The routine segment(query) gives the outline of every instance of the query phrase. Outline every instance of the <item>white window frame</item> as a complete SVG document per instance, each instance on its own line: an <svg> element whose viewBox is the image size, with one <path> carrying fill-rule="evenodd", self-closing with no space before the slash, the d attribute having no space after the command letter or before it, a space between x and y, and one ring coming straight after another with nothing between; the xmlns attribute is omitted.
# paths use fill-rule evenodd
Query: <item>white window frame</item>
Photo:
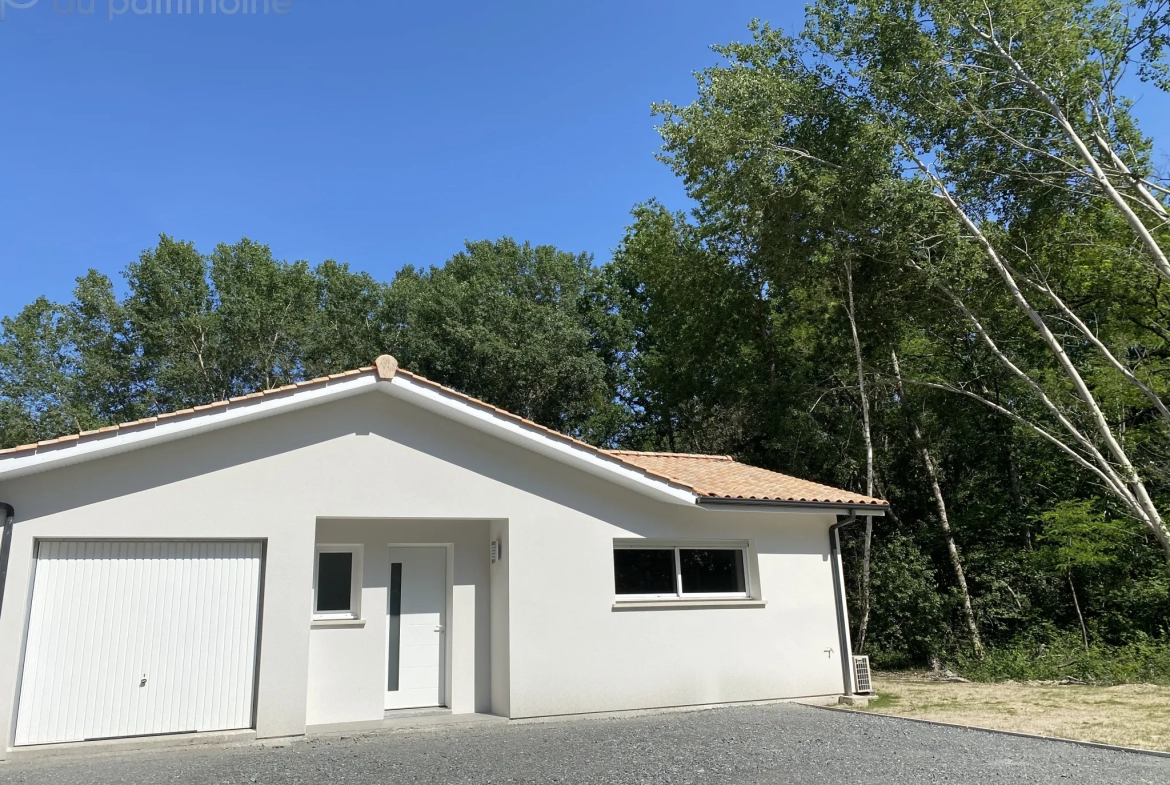
<svg viewBox="0 0 1170 785"><path fill-rule="evenodd" d="M694 600L749 600L758 598L755 589L756 564L755 551L752 543L744 541L710 541L658 540L636 539L632 540L614 539L614 550L674 550L675 589L674 593L652 594L620 594L616 592L616 574L613 582L615 603L666 602L686 602ZM683 593L680 550L698 550L719 550L740 551L743 562L745 591L722 593Z"/></svg>
<svg viewBox="0 0 1170 785"><path fill-rule="evenodd" d="M320 544L315 547L314 560L312 620L361 620L361 600L364 546L360 544ZM317 600L320 557L321 553L350 553L352 561L350 596L350 609L343 611L317 612Z"/></svg>

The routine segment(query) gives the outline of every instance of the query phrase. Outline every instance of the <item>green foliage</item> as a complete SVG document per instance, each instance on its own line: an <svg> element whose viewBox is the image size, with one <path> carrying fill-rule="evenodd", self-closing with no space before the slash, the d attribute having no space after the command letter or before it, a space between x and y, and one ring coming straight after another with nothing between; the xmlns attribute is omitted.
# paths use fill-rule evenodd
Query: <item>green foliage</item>
<svg viewBox="0 0 1170 785"><path fill-rule="evenodd" d="M1110 523L1101 514L1094 511L1095 500L1064 501L1037 516L1042 528L1036 539L1043 547L1038 551L1041 560L1063 571L1078 568L1101 567L1114 563L1125 539L1133 536L1132 528L1118 522Z"/></svg>
<svg viewBox="0 0 1170 785"><path fill-rule="evenodd" d="M139 349L139 373L147 382L148 405L156 406L161 410L180 409L208 401L225 391L223 381L215 377L218 328L211 285L207 275L206 261L190 243L177 242L164 235L155 248L143 252L138 261L128 265L125 274L129 291L125 306Z"/></svg>
<svg viewBox="0 0 1170 785"><path fill-rule="evenodd" d="M17 443L82 429L91 422L92 415L77 398L75 377L77 369L76 354L72 350L67 311L42 297L25 307L16 317L5 317L3 321L3 338L0 342L0 384L4 385L1 400L5 415L0 424L6 443Z"/></svg>
<svg viewBox="0 0 1170 785"><path fill-rule="evenodd" d="M251 390L276 388L291 383L303 375L303 360L308 345L314 338L312 330L317 312L318 283L306 262L276 262L268 247L245 239L234 245L218 245L211 254L208 274L216 298L218 380L226 394L235 395Z"/></svg>
<svg viewBox="0 0 1170 785"><path fill-rule="evenodd" d="M1071 131L1115 151L1138 177L1152 177L1151 142L1137 127L1119 78L1128 66L1165 88L1169 15L1159 3L1084 0L937 1L819 0L810 7L807 29L791 37L756 21L750 41L714 47L724 61L700 73L691 105L660 104L662 159L681 179L697 205L690 214L673 213L652 200L636 206L611 262L506 238L471 242L441 266L406 267L388 284L338 262L285 262L248 238L206 253L166 235L125 268L126 297L96 271L79 278L69 304L39 299L0 324L0 447L191 406L368 364L387 351L406 368L597 445L728 454L752 464L855 490L865 489L866 469L855 346L844 306L850 280L875 445L877 491L892 502L892 515L875 520L866 649L881 667L923 666L937 655L973 677L1167 681L1170 573L1156 539L1101 481L1024 422L1065 434L1058 416L1098 440L1094 416L972 235L940 202L926 173L934 172L1016 270L1059 296L1133 375L1121 374L1035 285L1027 290L1127 450L1157 506L1170 500L1170 427L1134 381L1170 396L1170 284L1151 269L1150 251L1079 163ZM952 558L914 429L929 450L988 655L972 658ZM1006 73L1003 55L980 33L989 21L1064 114ZM852 620L860 619L862 526L843 535ZM973 314L1014 361L1009 369L972 328ZM895 351L907 384L904 393L892 380ZM957 389L1017 415L1010 420ZM962 313L945 291L958 292L972 314ZM1154 241L1167 245L1167 228L1159 223Z"/></svg>
<svg viewBox="0 0 1170 785"><path fill-rule="evenodd" d="M656 203L636 207L634 221L616 254L612 267L613 294L633 333L633 350L624 369L631 376L623 391L627 406L639 418L627 446L711 453L741 452L755 440L767 437L767 429L757 397L782 382L783 359L771 339L774 318L766 298L748 271L729 262L723 254L705 245L683 216L672 214Z"/></svg>
<svg viewBox="0 0 1170 785"><path fill-rule="evenodd" d="M612 440L625 426L623 413L614 401L614 377L604 359L622 337L617 315L606 308L602 296L603 280L588 254L569 254L550 246L535 247L506 239L470 243L443 266L420 272L408 266L398 274L387 295L387 307L392 316L395 354L406 367L547 426L603 444Z"/></svg>
<svg viewBox="0 0 1170 785"><path fill-rule="evenodd" d="M1104 646L1166 633L1166 568L1152 527L1133 527L1119 495L1101 500L1101 484L1023 422L1065 436L1076 451L1084 446L1064 424L1100 440L1099 417L1069 382L1064 357L1085 380L1107 426L1122 438L1156 505L1170 499L1169 431L1145 394L1070 325L1054 299L1023 283L1062 347L1049 347L972 234L936 195L940 182L1023 281L1029 280L1059 295L1145 386L1164 394L1169 384L1165 281L1154 272L1145 248L1081 162L1077 136L1116 152L1136 174L1150 173L1149 150L1120 91L1119 76L1136 57L1153 73L1161 68L1168 17L1159 5L1078 0L996 0L990 3L821 0L810 7L808 27L794 37L754 22L751 41L714 48L725 60L699 74L697 99L688 106L661 104L663 155L698 203L692 222L675 231L750 281L771 331L715 330L735 347L782 359L784 386L736 368L741 391L729 397L698 385L658 419L680 421L671 438L682 444L695 429L677 413L688 410L734 411L743 428L721 428L730 451L753 462L857 489L862 488L857 390L841 308L843 271L853 270L860 305L857 316L877 443L879 487L897 514L875 525L871 623L866 646L877 659L896 663L962 649L964 643L952 560L909 427L918 426L932 454L979 625L991 646L1007 646L1047 624L1078 631ZM688 255L665 250L658 278L702 295L704 287ZM853 531L846 550L855 621L860 615L862 545ZM656 327L659 336L685 330L687 318L666 307ZM973 315L1014 361L1005 365L972 328ZM896 350L910 387L904 396L891 385L890 356ZM939 387L966 391L1017 416L1014 422ZM672 292L647 278L643 290L670 303ZM1036 91L1014 77L1013 59L1041 88ZM658 401L669 401L670 376L652 386ZM911 541L931 569L897 551ZM934 600L916 609L905 598L930 595ZM945 292L959 292L969 311L961 311ZM691 342L676 341L671 350L687 352Z"/></svg>
<svg viewBox="0 0 1170 785"><path fill-rule="evenodd" d="M267 246L245 239L203 255L192 244L164 236L124 270L129 294L119 302L108 279L93 271L78 280L74 302L61 307L41 298L4 323L0 346L0 444L8 446L197 405L370 364L382 352L394 353L405 367L547 425L604 444L626 429L628 418L616 399L619 374L615 361L628 343L624 320L606 296L606 274L592 266L590 257L505 240L470 243L444 266L421 272L406 266L389 286L331 259L316 265L276 260Z"/></svg>
<svg viewBox="0 0 1170 785"><path fill-rule="evenodd" d="M871 577L872 592L880 600L873 609L868 637L870 653L877 668L897 669L928 661L937 648L939 635L943 624L945 599L939 594L936 570L931 561L907 534L894 534L876 539ZM856 618L858 610L851 607L851 614Z"/></svg>
<svg viewBox="0 0 1170 785"><path fill-rule="evenodd" d="M1108 685L1128 683L1143 683L1170 685L1170 647L1164 641L1142 638L1128 644L1115 646L1096 644L1085 651L1076 633L1053 634L1043 642L1031 640L993 648L984 660L968 657L959 657L947 662L956 672L975 681L1030 680L1057 681L1071 679L1093 684Z"/></svg>

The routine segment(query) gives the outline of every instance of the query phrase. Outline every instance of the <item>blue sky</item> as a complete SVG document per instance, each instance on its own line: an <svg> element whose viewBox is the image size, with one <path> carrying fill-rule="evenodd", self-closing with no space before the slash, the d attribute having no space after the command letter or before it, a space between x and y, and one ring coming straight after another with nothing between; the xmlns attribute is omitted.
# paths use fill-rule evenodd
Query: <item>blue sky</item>
<svg viewBox="0 0 1170 785"><path fill-rule="evenodd" d="M755 15L791 30L803 21L803 3L754 0L590 0L586 2L399 2L395 0L293 0L286 15L137 15L151 0L38 0L22 10L8 0L0 30L4 146L0 161L0 315L10 315L39 294L67 301L75 279L92 266L113 277L161 232L195 241L202 250L246 236L271 245L278 258L345 261L386 281L404 264L439 265L469 239L513 237L609 257L635 203L654 196L676 209L687 205L680 183L653 156L659 144L649 106L654 100L690 101L696 93L692 72L716 61L707 45L747 38L746 23ZM1147 132L1166 124L1165 102L1153 92L1139 107Z"/></svg>
<svg viewBox="0 0 1170 785"><path fill-rule="evenodd" d="M162 232L197 242L201 250L245 236L270 244L278 258L346 261L387 281L402 264L439 265L470 239L510 236L609 258L635 203L654 196L677 208L686 204L680 183L653 157L659 143L649 105L658 100L690 101L696 92L691 72L715 61L708 44L747 38L746 22L767 12L775 23L797 25L803 6L744 0L591 0L587 2L391 2L383 0L294 0L287 15L134 15L150 0L93 0L95 14L59 14L78 0L41 0L27 10L7 7L0 28L4 152L0 159L0 315L11 315L39 294L67 301L75 278L92 266L114 277ZM130 11L109 19L110 4Z"/></svg>

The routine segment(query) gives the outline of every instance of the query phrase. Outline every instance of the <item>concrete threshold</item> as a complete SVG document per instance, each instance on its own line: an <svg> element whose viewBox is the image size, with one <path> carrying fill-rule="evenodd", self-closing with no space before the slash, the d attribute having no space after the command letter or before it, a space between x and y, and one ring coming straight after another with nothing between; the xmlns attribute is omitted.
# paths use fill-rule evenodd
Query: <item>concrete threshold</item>
<svg viewBox="0 0 1170 785"><path fill-rule="evenodd" d="M425 708L403 709L389 709L384 712L383 719L415 718L416 717L428 716L451 715L453 711L446 707L427 707Z"/></svg>
<svg viewBox="0 0 1170 785"><path fill-rule="evenodd" d="M447 710L430 710L415 712L388 712L386 717L381 720L315 725L306 727L306 736L325 736L363 732L416 730L434 728L497 724L506 724L510 721L506 718L495 715L474 713L454 714Z"/></svg>

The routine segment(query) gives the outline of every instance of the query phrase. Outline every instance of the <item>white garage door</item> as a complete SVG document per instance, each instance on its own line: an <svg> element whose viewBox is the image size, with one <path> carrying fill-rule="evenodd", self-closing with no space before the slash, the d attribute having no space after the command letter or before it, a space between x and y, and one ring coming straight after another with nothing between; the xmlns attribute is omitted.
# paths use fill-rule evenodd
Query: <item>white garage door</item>
<svg viewBox="0 0 1170 785"><path fill-rule="evenodd" d="M38 544L15 742L24 745L156 734L251 728L263 546L255 542L151 542L65 541Z"/></svg>

